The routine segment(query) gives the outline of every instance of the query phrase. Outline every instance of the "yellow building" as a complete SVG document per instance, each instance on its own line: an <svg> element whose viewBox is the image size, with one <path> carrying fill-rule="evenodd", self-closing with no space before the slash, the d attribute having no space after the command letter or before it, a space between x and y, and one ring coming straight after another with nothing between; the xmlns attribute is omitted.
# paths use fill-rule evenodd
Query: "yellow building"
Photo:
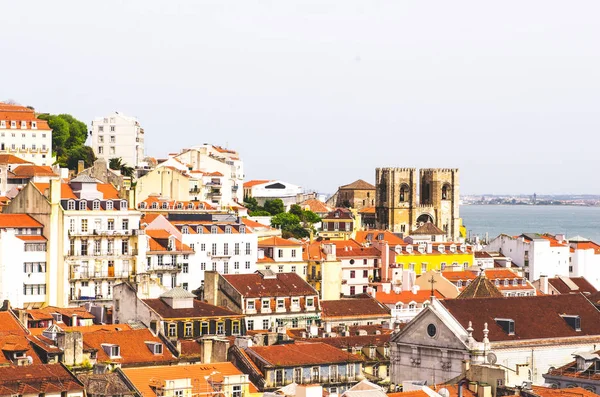
<svg viewBox="0 0 600 397"><path fill-rule="evenodd" d="M135 186L135 205L137 205L151 196L156 196L178 201L189 201L194 199L194 194L198 195L198 193L193 193L198 191L198 181L187 174L173 167L158 167L138 179Z"/></svg>
<svg viewBox="0 0 600 397"><path fill-rule="evenodd" d="M336 252L336 248L334 244L325 242L313 242L305 245L303 253L303 257L307 264L308 273L306 279L308 283L318 291L321 300L336 300L340 298L341 292L342 274L341 261L337 259Z"/></svg>
<svg viewBox="0 0 600 397"><path fill-rule="evenodd" d="M464 269L470 268L474 262L474 255L470 247L464 244L441 242L428 242L420 244L409 244L402 246L397 246L394 248L397 254L395 258L396 266L405 270L413 270L417 276L432 270L443 271L451 267L455 268L460 266Z"/></svg>

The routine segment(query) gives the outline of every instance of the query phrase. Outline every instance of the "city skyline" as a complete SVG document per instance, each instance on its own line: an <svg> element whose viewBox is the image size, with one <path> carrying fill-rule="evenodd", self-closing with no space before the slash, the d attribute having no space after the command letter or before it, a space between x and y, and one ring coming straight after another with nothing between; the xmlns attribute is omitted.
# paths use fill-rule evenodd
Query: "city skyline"
<svg viewBox="0 0 600 397"><path fill-rule="evenodd" d="M12 99L46 113L70 113L89 125L92 119L114 111L138 117L146 133L147 155L163 157L182 148L209 142L237 149L248 165L245 179L283 179L320 192L333 193L338 186L360 178L373 183L375 167L449 167L461 169L461 194L477 194L483 191L501 194L535 192L542 194L594 194L600 191L582 176L600 171L594 159L594 133L600 126L596 109L600 100L599 57L594 39L600 33L594 17L600 6L590 1L568 5L555 1L491 5L468 1L449 4L380 4L369 8L353 2L330 2L315 4L187 3L129 2L125 4L64 2L60 6L34 1L37 13L31 13L31 3L2 4L0 16L4 53L20 54L5 66L5 75L25 77L6 80L1 100ZM27 34L15 34L27 26Z"/></svg>

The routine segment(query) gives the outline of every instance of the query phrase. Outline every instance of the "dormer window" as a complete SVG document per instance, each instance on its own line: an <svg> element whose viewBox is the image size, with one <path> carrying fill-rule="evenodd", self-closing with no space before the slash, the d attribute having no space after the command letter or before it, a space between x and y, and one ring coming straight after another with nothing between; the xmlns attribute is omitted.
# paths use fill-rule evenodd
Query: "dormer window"
<svg viewBox="0 0 600 397"><path fill-rule="evenodd" d="M245 234L246 230L244 225L240 225L239 228L239 233L241 234Z"/></svg>
<svg viewBox="0 0 600 397"><path fill-rule="evenodd" d="M524 277L521 281L522 286L526 286L527 285L527 281Z"/></svg>
<svg viewBox="0 0 600 397"><path fill-rule="evenodd" d="M444 253L445 251L445 246L441 244L438 246L438 250L440 253Z"/></svg>
<svg viewBox="0 0 600 397"><path fill-rule="evenodd" d="M462 280L458 280L457 283L457 287L461 288L463 285Z"/></svg>
<svg viewBox="0 0 600 397"><path fill-rule="evenodd" d="M423 245L419 245L418 248L418 252L420 253L424 253L425 251L425 247Z"/></svg>
<svg viewBox="0 0 600 397"><path fill-rule="evenodd" d="M182 234L189 234L189 230L188 226L183 226L181 230Z"/></svg>
<svg viewBox="0 0 600 397"><path fill-rule="evenodd" d="M168 202L163 202L161 206L162 209L168 209Z"/></svg>
<svg viewBox="0 0 600 397"><path fill-rule="evenodd" d="M568 325L576 331L581 331L581 323L580 316L578 315L561 315L561 317L565 320Z"/></svg>
<svg viewBox="0 0 600 397"><path fill-rule="evenodd" d="M509 280L507 279L505 279L503 284L505 287L509 285Z"/></svg>
<svg viewBox="0 0 600 397"><path fill-rule="evenodd" d="M201 226L197 226L196 231L199 234L203 234L203 227Z"/></svg>
<svg viewBox="0 0 600 397"><path fill-rule="evenodd" d="M494 286L498 286L500 285L500 281L499 279L495 279L494 283L496 285Z"/></svg>
<svg viewBox="0 0 600 397"><path fill-rule="evenodd" d="M513 279L512 282L512 286L518 286L518 279Z"/></svg>
<svg viewBox="0 0 600 397"><path fill-rule="evenodd" d="M16 121L11 121L11 128L16 128L17 126Z"/></svg>
<svg viewBox="0 0 600 397"><path fill-rule="evenodd" d="M113 210L114 206L113 202L111 200L107 200L106 203L106 210Z"/></svg>
<svg viewBox="0 0 600 397"><path fill-rule="evenodd" d="M225 227L225 233L227 234L231 234L232 230L231 225L230 227L229 225Z"/></svg>
<svg viewBox="0 0 600 397"><path fill-rule="evenodd" d="M450 252L455 253L456 251L456 247L455 245L451 245L450 248Z"/></svg>
<svg viewBox="0 0 600 397"><path fill-rule="evenodd" d="M339 218L340 216L339 210L338 212L337 210L334 214L335 219L336 218Z"/></svg>
<svg viewBox="0 0 600 397"><path fill-rule="evenodd" d="M126 200L121 200L121 208L119 209L123 210L127 210L128 207L127 202ZM145 205L145 203L143 204ZM143 207L145 208L145 206Z"/></svg>
<svg viewBox="0 0 600 397"><path fill-rule="evenodd" d="M190 202L187 207L189 209L194 209L194 203Z"/></svg>
<svg viewBox="0 0 600 397"><path fill-rule="evenodd" d="M145 202L143 202L139 204L139 208L142 209L146 209L147 206Z"/></svg>
<svg viewBox="0 0 600 397"><path fill-rule="evenodd" d="M163 353L163 345L162 343L152 342L145 342L150 351L155 355L162 355Z"/></svg>
<svg viewBox="0 0 600 397"><path fill-rule="evenodd" d="M411 252L412 254L413 249L412 245L407 245L406 248L406 252L410 254Z"/></svg>
<svg viewBox="0 0 600 397"><path fill-rule="evenodd" d="M175 250L175 242L173 237L169 237L168 244L168 250L171 251Z"/></svg>
<svg viewBox="0 0 600 397"><path fill-rule="evenodd" d="M94 200L92 206L93 210L99 210L100 208L100 201L98 200Z"/></svg>
<svg viewBox="0 0 600 397"><path fill-rule="evenodd" d="M494 319L499 326L509 335L514 335L515 333L515 325L514 320L510 319L507 319L498 318Z"/></svg>
<svg viewBox="0 0 600 397"><path fill-rule="evenodd" d="M216 234L218 233L218 229L217 226L213 226L215 225L211 226L211 234Z"/></svg>
<svg viewBox="0 0 600 397"><path fill-rule="evenodd" d="M81 200L79 203L79 210L86 210L87 208L87 204L85 200Z"/></svg>
<svg viewBox="0 0 600 397"><path fill-rule="evenodd" d="M101 345L106 354L111 358L119 358L120 356L120 347L119 345L109 344L103 344Z"/></svg>
<svg viewBox="0 0 600 397"><path fill-rule="evenodd" d="M177 202L176 208L179 209L183 209L183 203L179 202L178 204Z"/></svg>
<svg viewBox="0 0 600 397"><path fill-rule="evenodd" d="M51 314L53 318L56 323L61 323L63 322L62 315L61 313L53 313Z"/></svg>
<svg viewBox="0 0 600 397"><path fill-rule="evenodd" d="M69 200L67 204L67 210L75 210L76 207L75 202L74 200Z"/></svg>
<svg viewBox="0 0 600 397"><path fill-rule="evenodd" d="M33 129L37 129L37 123L36 121L32 121L31 124L31 128Z"/></svg>
<svg viewBox="0 0 600 397"><path fill-rule="evenodd" d="M27 122L25 121L21 121L21 127L22 129L26 129L27 127Z"/></svg>
<svg viewBox="0 0 600 397"><path fill-rule="evenodd" d="M153 202L151 206L151 209L158 209L158 205L157 202Z"/></svg>
<svg viewBox="0 0 600 397"><path fill-rule="evenodd" d="M1 120L0 123L0 128L6 128L6 122L5 120Z"/></svg>

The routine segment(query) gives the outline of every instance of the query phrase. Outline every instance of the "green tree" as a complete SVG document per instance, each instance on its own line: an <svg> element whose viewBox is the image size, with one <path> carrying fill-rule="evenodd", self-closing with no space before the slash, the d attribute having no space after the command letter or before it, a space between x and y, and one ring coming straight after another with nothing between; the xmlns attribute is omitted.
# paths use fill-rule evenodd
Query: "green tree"
<svg viewBox="0 0 600 397"><path fill-rule="evenodd" d="M285 207L283 201L280 199L274 199L272 200L266 200L264 206L264 210L268 211L270 214L274 216L285 212Z"/></svg>
<svg viewBox="0 0 600 397"><path fill-rule="evenodd" d="M57 162L60 166L75 170L77 169L78 160L84 160L85 166L88 167L92 165L95 158L93 151L90 147L84 146L88 135L87 125L79 120L68 114L61 114L57 115L47 114L38 114L38 118L47 121L52 130L52 137L53 155L57 157Z"/></svg>
<svg viewBox="0 0 600 397"><path fill-rule="evenodd" d="M271 226L279 228L283 230L292 227L296 225L300 225L300 219L297 215L283 212L276 215L272 217L271 222Z"/></svg>
<svg viewBox="0 0 600 397"><path fill-rule="evenodd" d="M259 210L259 206L256 199L250 196L244 198L244 205L248 210L249 212L253 212Z"/></svg>
<svg viewBox="0 0 600 397"><path fill-rule="evenodd" d="M126 165L127 164L123 163L122 158L118 157L120 158L111 158L109 161L109 168L113 170L117 170L120 171L121 175L129 177L132 177L134 172L134 168Z"/></svg>
<svg viewBox="0 0 600 397"><path fill-rule="evenodd" d="M250 217L251 216L272 216L270 215L272 214L267 211L260 209L255 211L249 212Z"/></svg>
<svg viewBox="0 0 600 397"><path fill-rule="evenodd" d="M309 226L313 224L321 221L321 219L318 215L313 212L309 210L303 210L298 204L293 204L290 208L289 213L293 214L299 217L300 221L305 225L303 226Z"/></svg>

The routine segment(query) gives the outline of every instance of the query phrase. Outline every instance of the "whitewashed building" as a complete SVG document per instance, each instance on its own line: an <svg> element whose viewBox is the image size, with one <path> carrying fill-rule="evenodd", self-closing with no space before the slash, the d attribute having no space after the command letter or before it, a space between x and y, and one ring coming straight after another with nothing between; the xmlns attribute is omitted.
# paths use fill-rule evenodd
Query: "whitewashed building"
<svg viewBox="0 0 600 397"><path fill-rule="evenodd" d="M141 166L144 158L144 131L136 117L126 116L118 112L116 112L105 117L98 117L92 121L91 145L96 157L105 159L108 163L111 158L121 158L124 164L131 167L137 167Z"/></svg>
<svg viewBox="0 0 600 397"><path fill-rule="evenodd" d="M47 286L46 273L46 247L47 241L43 234L43 225L27 214L0 214L0 301L9 300L12 306L20 308L40 308L46 301Z"/></svg>
<svg viewBox="0 0 600 397"><path fill-rule="evenodd" d="M55 162L52 156L52 131L47 122L37 118L34 110L24 106L10 104L4 103L0 103L0 154L11 154L38 165L51 165Z"/></svg>
<svg viewBox="0 0 600 397"><path fill-rule="evenodd" d="M524 296L507 298L453 299L441 301L435 299L409 323L391 338L391 383L398 384L410 380L442 383L461 375L464 361L468 361L472 364L495 363L514 371L526 367L530 367L529 380L538 386L544 383L543 375L552 367L556 368L571 362L573 353L595 351L600 340L600 312L583 294Z"/></svg>
<svg viewBox="0 0 600 397"><path fill-rule="evenodd" d="M256 199L259 205L264 205L265 201L268 200L281 199L287 211L294 204L296 204L304 200L302 189L301 187L296 185L279 180L252 180L244 183L244 196Z"/></svg>

